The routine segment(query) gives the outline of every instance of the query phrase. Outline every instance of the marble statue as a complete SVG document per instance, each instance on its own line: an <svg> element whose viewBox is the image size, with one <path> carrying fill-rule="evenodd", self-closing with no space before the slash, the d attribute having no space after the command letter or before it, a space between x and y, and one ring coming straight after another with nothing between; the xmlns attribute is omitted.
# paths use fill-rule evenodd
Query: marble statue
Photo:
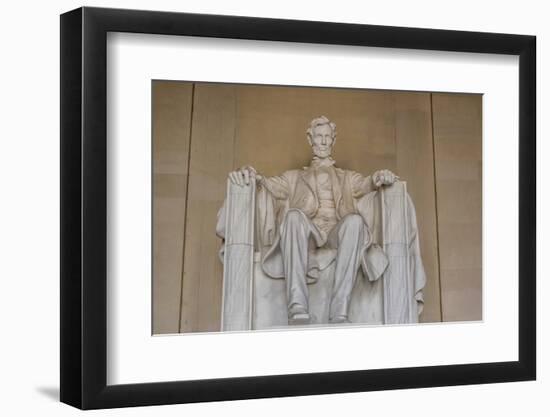
<svg viewBox="0 0 550 417"><path fill-rule="evenodd" d="M306 134L313 155L309 166L284 172L280 176L266 177L250 165L229 173L227 198L218 216L217 234L223 238L224 286L222 313L222 330L245 330L254 328L255 303L270 303L269 297L262 301L255 293L254 274L285 281L285 314L288 324L305 325L312 323L342 324L351 322L350 309L354 292L358 292L358 277L372 283L381 280L385 282L371 289L374 296L355 296L354 304L373 302L374 297L380 298L380 323L416 323L424 302L422 292L426 279L421 259L414 207L403 182L390 170L376 171L370 176L337 167L332 155L337 136L335 123L323 116L312 120ZM310 291L323 274L328 275L325 294L315 302L324 304L324 320L312 315ZM261 268L255 268L254 258L257 262Z"/></svg>

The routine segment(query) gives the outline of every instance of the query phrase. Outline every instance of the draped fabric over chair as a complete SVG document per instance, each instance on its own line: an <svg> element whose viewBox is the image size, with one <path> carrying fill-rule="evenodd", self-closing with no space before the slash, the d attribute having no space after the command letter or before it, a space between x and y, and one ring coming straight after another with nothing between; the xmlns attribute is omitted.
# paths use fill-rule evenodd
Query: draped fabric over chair
<svg viewBox="0 0 550 417"><path fill-rule="evenodd" d="M351 323L372 324L397 324L416 323L423 306L423 289L427 280L421 258L415 209L404 182L398 181L392 185L383 187L366 195L357 201L356 209L372 232L373 242L370 246L363 267L358 270L361 277L356 282L352 295L349 316ZM226 199L218 215L217 233L224 241L219 255L224 263L223 285L222 331L237 331L283 327L288 325L287 305L284 279L275 279L267 275L262 267L265 252L277 238L279 217L277 203L265 189L259 188L257 193L255 181L242 187L228 181ZM328 321L328 308L334 277L334 249L321 248L310 251L310 275L314 276L309 287L311 325L326 325Z"/></svg>

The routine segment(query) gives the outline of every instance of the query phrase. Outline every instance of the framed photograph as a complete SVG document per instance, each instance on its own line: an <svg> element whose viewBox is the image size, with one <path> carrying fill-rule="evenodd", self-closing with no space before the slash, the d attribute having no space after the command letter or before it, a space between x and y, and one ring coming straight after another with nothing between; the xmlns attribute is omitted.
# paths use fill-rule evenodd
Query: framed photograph
<svg viewBox="0 0 550 417"><path fill-rule="evenodd" d="M535 40L532 36L194 14L93 8L81 8L61 15L61 401L85 409L534 380L536 376L536 249Z"/></svg>

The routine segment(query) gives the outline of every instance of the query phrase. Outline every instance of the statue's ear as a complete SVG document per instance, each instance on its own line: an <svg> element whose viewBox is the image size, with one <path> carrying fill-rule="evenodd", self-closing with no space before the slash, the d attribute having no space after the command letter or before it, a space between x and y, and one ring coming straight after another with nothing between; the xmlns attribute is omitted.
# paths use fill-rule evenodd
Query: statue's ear
<svg viewBox="0 0 550 417"><path fill-rule="evenodd" d="M309 133L305 136L307 136L307 140L311 148L313 146L312 143L311 136Z"/></svg>

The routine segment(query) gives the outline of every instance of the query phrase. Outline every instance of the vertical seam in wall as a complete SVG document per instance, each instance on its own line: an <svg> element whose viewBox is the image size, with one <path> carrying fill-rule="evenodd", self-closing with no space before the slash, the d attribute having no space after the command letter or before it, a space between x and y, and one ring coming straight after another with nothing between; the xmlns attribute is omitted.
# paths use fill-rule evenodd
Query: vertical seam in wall
<svg viewBox="0 0 550 417"><path fill-rule="evenodd" d="M433 163L434 188L435 206L436 228L436 237L437 259L437 265L439 285L438 284L439 293L440 318L443 323L444 320L443 310L442 293L441 266L440 251L439 226L438 205L437 186L436 163L436 149L435 142L434 123L433 100L433 93L430 93L430 107L431 127Z"/></svg>
<svg viewBox="0 0 550 417"><path fill-rule="evenodd" d="M190 114L190 123L188 143L187 168L185 198L184 210L185 216L183 224L183 232L182 230L183 238L181 264L181 275L180 298L180 305L178 321L178 332L182 332L183 295L184 281L184 275L186 240L186 229L188 217L188 201L190 177L190 168L192 145L193 122L195 93L195 83L192 83Z"/></svg>
<svg viewBox="0 0 550 417"><path fill-rule="evenodd" d="M398 158L399 152L398 154L397 124L397 116L396 95L393 91L392 95L393 119L393 131L394 145L395 165L396 171L397 169L398 162Z"/></svg>
<svg viewBox="0 0 550 417"><path fill-rule="evenodd" d="M233 93L234 113L233 134L233 157L232 168L235 169L235 162L237 139L237 129L238 113L236 91L235 87L233 87Z"/></svg>

